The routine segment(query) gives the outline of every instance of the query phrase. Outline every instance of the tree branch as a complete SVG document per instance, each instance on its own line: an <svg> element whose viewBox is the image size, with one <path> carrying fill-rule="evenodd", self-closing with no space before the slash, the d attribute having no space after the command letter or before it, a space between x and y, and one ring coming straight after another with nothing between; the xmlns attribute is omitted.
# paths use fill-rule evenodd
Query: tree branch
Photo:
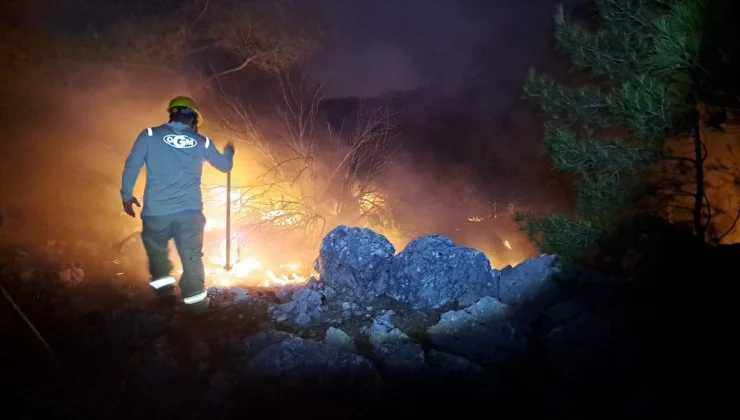
<svg viewBox="0 0 740 420"><path fill-rule="evenodd" d="M254 56L246 59L239 65L212 75L199 85L197 86L195 90L198 91L206 87L213 81L224 76L243 70L253 62L258 57Z"/></svg>

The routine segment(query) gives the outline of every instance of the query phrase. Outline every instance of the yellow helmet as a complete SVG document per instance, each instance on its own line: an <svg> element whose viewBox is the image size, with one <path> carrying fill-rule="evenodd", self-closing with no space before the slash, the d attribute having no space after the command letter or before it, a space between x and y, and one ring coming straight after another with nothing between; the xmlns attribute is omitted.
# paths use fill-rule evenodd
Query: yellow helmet
<svg viewBox="0 0 740 420"><path fill-rule="evenodd" d="M182 96L178 96L171 100L167 108L167 113L171 112L172 108L177 107L182 107L190 109L194 111L197 117L196 126L201 126L203 122L203 118L194 101L190 98Z"/></svg>

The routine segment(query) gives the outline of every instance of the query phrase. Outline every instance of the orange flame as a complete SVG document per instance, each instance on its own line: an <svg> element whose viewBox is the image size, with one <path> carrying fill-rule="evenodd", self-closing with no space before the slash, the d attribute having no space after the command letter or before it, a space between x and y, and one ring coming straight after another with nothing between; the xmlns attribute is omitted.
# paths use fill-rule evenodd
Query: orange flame
<svg viewBox="0 0 740 420"><path fill-rule="evenodd" d="M207 286L227 287L235 286L250 287L280 287L291 284L302 284L307 282L308 277L304 272L302 265L294 262L281 264L275 267L268 267L255 255L240 255L240 251L236 244L244 245L242 238L239 233L234 233L231 238L232 242L229 260L231 267L226 270L226 239L223 231L214 229L208 221L205 227L205 231L213 235L223 236L216 244L204 249L204 261ZM182 270L177 271L181 274Z"/></svg>

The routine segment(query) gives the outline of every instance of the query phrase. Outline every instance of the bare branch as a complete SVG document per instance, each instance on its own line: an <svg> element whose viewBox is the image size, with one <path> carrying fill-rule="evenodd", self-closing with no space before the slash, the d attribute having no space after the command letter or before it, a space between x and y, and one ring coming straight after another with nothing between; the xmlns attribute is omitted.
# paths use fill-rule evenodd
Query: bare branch
<svg viewBox="0 0 740 420"><path fill-rule="evenodd" d="M196 18L193 23L198 23L205 15L208 10L209 4L209 0L204 0L204 4L201 12Z"/></svg>
<svg viewBox="0 0 740 420"><path fill-rule="evenodd" d="M206 52L234 59L238 64L225 68L220 64L212 74L199 77L191 75L194 79L203 78L197 85L199 89L224 76L250 69L274 73L289 68L317 49L321 33L317 26L304 16L298 16L298 11L285 0L246 2L235 0L185 0L166 14L157 16L133 14L117 21L122 22L85 35L66 38L58 37L59 56L67 61L88 63L92 61L119 66L145 66L155 69L183 72L190 57L207 58L213 55L201 55Z"/></svg>
<svg viewBox="0 0 740 420"><path fill-rule="evenodd" d="M251 223L267 223L289 232L300 232L317 240L324 231L340 224L362 225L368 218L387 211L387 203L377 184L379 177L395 152L392 142L396 135L394 114L386 107L368 109L363 102L350 122L344 122L338 132L320 118L321 88L309 88L301 81L292 81L288 74L281 73L278 81L279 89L276 102L268 112L246 111L244 106L220 92L220 108L221 126L247 143L254 152L255 160L264 169L254 181L249 205L236 212L237 216ZM344 130L344 125L352 125L351 130Z"/></svg>
<svg viewBox="0 0 740 420"><path fill-rule="evenodd" d="M214 74L209 77L199 85L196 89L197 91L205 87L215 80L226 75L240 71L246 68L251 63L257 58L255 57L250 57L245 59L241 64L237 66Z"/></svg>

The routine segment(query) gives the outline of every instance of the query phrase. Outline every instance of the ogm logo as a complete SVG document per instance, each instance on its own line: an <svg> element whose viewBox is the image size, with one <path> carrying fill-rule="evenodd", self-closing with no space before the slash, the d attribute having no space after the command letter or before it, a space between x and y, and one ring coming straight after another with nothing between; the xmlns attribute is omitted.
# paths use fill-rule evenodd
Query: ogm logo
<svg viewBox="0 0 740 420"><path fill-rule="evenodd" d="M168 134L163 137L163 140L169 145L176 148L181 149L192 148L198 145L196 140L188 136L184 135L172 134Z"/></svg>

